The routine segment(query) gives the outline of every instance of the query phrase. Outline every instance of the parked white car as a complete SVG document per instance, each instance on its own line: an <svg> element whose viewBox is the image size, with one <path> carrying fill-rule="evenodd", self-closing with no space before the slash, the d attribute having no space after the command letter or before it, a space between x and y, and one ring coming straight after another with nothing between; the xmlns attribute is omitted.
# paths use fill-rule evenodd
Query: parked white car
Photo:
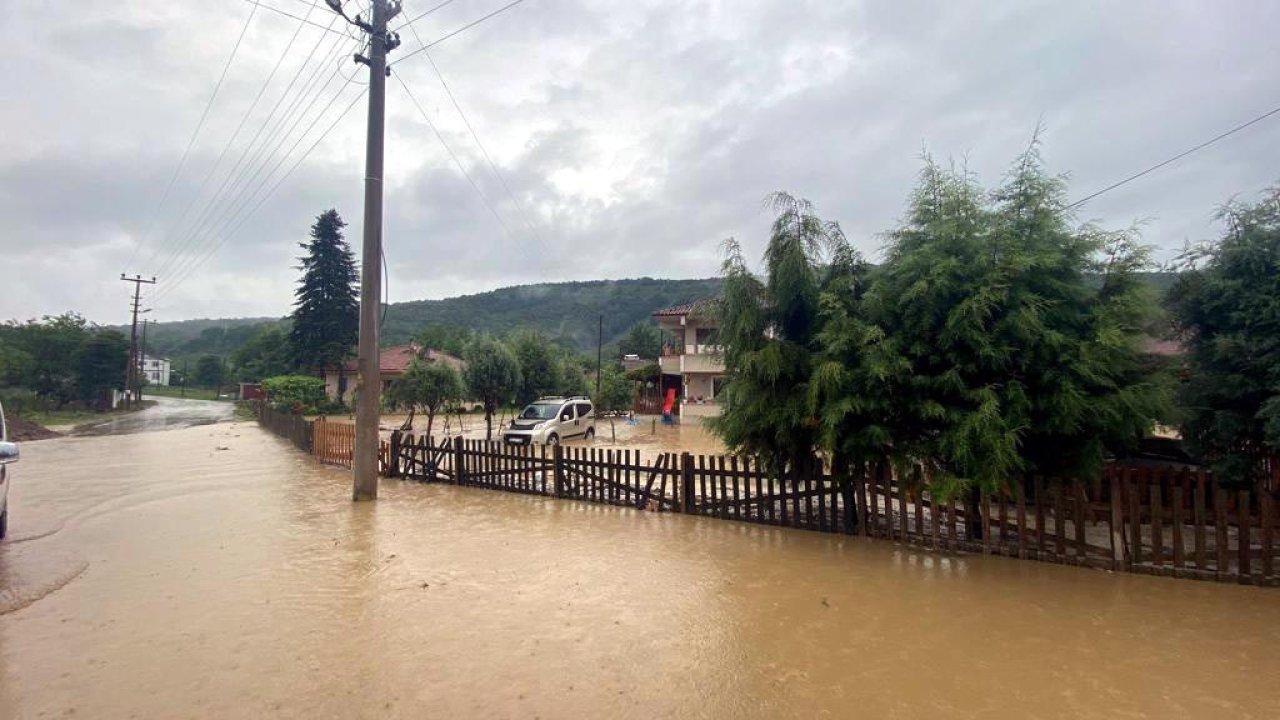
<svg viewBox="0 0 1280 720"><path fill-rule="evenodd" d="M503 438L505 443L528 445L535 444L558 445L561 441L576 437L594 438L595 432L595 418L593 404L587 396L543 397L527 406L503 431Z"/></svg>
<svg viewBox="0 0 1280 720"><path fill-rule="evenodd" d="M2 405L0 405L0 539L4 538L7 533L7 522L8 516L7 500L9 485L7 466L18 459L19 453L17 444L9 441L8 427Z"/></svg>

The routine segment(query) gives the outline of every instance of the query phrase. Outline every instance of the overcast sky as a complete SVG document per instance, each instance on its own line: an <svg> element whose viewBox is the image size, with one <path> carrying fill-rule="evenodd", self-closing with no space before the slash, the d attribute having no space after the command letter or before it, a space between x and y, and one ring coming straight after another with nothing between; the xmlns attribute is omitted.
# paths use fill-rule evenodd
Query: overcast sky
<svg viewBox="0 0 1280 720"><path fill-rule="evenodd" d="M1280 104L1280 2L1058 2L599 2L527 0L429 50L499 172L491 169L422 52L394 67L502 221L489 210L394 77L388 81L385 242L392 301L443 297L529 282L638 277L706 277L718 272L720 241L733 235L758 256L769 222L760 199L776 188L809 198L873 260L901 213L926 146L935 156L960 158L992 185L1041 121L1049 169L1070 174L1071 197L1081 197ZM0 111L0 250L4 255L0 319L75 310L100 323L124 320L129 287L120 272L160 275L152 304L155 319L287 314L296 275L294 258L316 214L333 206L341 212L357 255L361 230L364 129L363 76L349 58L357 42L239 0L0 0L0 63L7 85ZM1249 199L1280 178L1280 115L1085 205L1080 218L1119 228L1143 220L1145 238L1165 260L1185 243L1217 235L1214 209L1233 194ZM428 43L506 4L507 0L456 0L413 26ZM250 12L244 39L171 192L165 193ZM332 17L318 0L261 0L326 26ZM336 119L334 129L268 197L266 193ZM437 4L439 0L404 0L405 13L394 25ZM420 46L407 27L393 61Z"/></svg>

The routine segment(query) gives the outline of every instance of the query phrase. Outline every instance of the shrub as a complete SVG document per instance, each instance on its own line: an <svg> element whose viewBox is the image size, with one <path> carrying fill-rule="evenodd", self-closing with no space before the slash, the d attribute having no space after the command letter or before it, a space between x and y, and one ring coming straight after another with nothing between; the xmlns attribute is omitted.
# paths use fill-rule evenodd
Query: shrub
<svg viewBox="0 0 1280 720"><path fill-rule="evenodd" d="M311 376L295 375L284 375L264 379L262 383L268 399L274 410L296 414L313 414L318 412L320 408L329 406L330 402L325 393L325 384L323 379Z"/></svg>

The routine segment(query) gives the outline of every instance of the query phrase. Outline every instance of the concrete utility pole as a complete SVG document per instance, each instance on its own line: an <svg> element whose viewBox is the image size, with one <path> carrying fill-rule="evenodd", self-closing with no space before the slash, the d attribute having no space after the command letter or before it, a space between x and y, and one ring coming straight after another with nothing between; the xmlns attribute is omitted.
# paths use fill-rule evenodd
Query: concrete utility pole
<svg viewBox="0 0 1280 720"><path fill-rule="evenodd" d="M138 388L138 400L141 401L141 389L146 378L145 366L147 355L147 327L149 323L148 319L143 319L142 324L142 330L140 344L140 349L138 361L139 365L138 370L139 375Z"/></svg>
<svg viewBox="0 0 1280 720"><path fill-rule="evenodd" d="M399 45L398 35L387 32L387 22L401 12L401 4L388 0L370 0L370 19L367 23L358 15L349 21L369 34L369 58L357 55L355 60L369 66L369 87L363 237L361 260L361 277L355 437L353 459L353 500L376 500L378 489L379 422L381 386L379 347L379 310L381 287L383 176L385 106L385 81L389 73L386 61L387 53ZM332 10L346 17L341 0L326 0Z"/></svg>
<svg viewBox="0 0 1280 720"><path fill-rule="evenodd" d="M131 278L122 273L120 277L122 281L135 283L135 290L131 305L132 313L132 319L129 358L126 374L126 383L124 396L126 409L130 408L130 393L134 386L136 378L136 373L138 342L137 324L140 305L141 284L155 284L157 279L153 276L150 280L145 280L139 274Z"/></svg>

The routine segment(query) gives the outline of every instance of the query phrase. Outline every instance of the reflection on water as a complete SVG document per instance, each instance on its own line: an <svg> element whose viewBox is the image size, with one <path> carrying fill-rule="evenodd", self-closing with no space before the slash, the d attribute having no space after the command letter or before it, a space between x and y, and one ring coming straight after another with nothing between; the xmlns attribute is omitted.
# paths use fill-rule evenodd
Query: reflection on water
<svg viewBox="0 0 1280 720"><path fill-rule="evenodd" d="M0 610L0 707L4 716L171 717L969 717L1269 717L1278 698L1273 679L1280 666L1280 597L1275 591L1106 573L999 558L940 558L878 542L476 490L385 481L379 502L352 505L347 473L322 467L249 424L226 423L161 433L63 439L30 444L14 475L12 528L18 541L0 544L1 597L27 598Z"/></svg>
<svg viewBox="0 0 1280 720"><path fill-rule="evenodd" d="M139 411L114 417L104 421L89 423L75 427L72 434L83 436L117 435L173 429L212 424L230 420L234 413L233 403L189 399L147 396L146 400L156 402L153 406Z"/></svg>

